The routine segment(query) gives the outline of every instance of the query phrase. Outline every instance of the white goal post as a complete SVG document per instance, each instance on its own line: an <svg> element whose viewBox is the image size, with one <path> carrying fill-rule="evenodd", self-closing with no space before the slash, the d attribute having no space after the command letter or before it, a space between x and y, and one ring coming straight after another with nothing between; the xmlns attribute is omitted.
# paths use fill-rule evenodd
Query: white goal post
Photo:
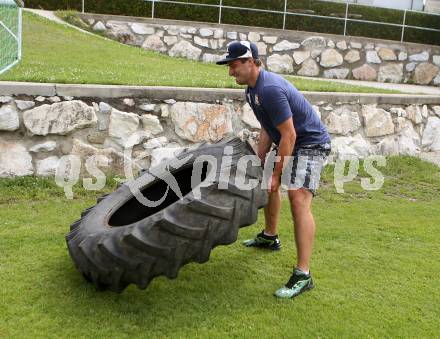
<svg viewBox="0 0 440 339"><path fill-rule="evenodd" d="M0 0L0 75L13 67L21 60L22 54L22 9L24 5L23 1L19 0Z"/></svg>

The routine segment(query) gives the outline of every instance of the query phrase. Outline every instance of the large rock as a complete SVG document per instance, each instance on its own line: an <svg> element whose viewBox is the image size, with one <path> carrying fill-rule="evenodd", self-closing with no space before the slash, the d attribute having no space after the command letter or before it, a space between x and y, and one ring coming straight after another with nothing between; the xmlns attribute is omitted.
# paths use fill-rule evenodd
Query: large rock
<svg viewBox="0 0 440 339"><path fill-rule="evenodd" d="M105 25L100 21L99 21L91 28L95 31L105 31L106 29Z"/></svg>
<svg viewBox="0 0 440 339"><path fill-rule="evenodd" d="M179 153L181 153L184 148L175 144L177 145L169 145L165 147L154 148L151 153L151 167L154 167L158 165L164 161L164 160L176 157Z"/></svg>
<svg viewBox="0 0 440 339"><path fill-rule="evenodd" d="M145 114L141 116L141 117L143 128L148 131L152 134L155 135L163 132L163 128L157 116L150 114Z"/></svg>
<svg viewBox="0 0 440 339"><path fill-rule="evenodd" d="M19 127L19 117L17 112L13 106L11 105L4 105L0 107L0 130L7 131L13 131L18 129Z"/></svg>
<svg viewBox="0 0 440 339"><path fill-rule="evenodd" d="M422 123L423 121L422 109L417 105L411 105L406 108L406 117L410 120L416 125Z"/></svg>
<svg viewBox="0 0 440 339"><path fill-rule="evenodd" d="M213 36L214 33L212 29L206 28L202 28L199 30L199 34L203 37L206 37Z"/></svg>
<svg viewBox="0 0 440 339"><path fill-rule="evenodd" d="M430 83L435 77L439 72L439 67L436 66L430 63L421 63L415 68L414 77L414 83L426 85Z"/></svg>
<svg viewBox="0 0 440 339"><path fill-rule="evenodd" d="M378 76L378 82L385 82L398 83L402 82L403 76L403 64L392 63L382 66L380 66Z"/></svg>
<svg viewBox="0 0 440 339"><path fill-rule="evenodd" d="M83 102L78 100L73 100L53 104L51 105L45 104L27 111L23 112L23 118L25 126L32 134L37 135L58 134L65 135L77 129L87 127L96 124L97 120L97 117L94 109Z"/></svg>
<svg viewBox="0 0 440 339"><path fill-rule="evenodd" d="M108 135L106 132L94 130L87 134L87 141L92 144L101 144L105 143L105 141Z"/></svg>
<svg viewBox="0 0 440 339"><path fill-rule="evenodd" d="M177 43L178 39L177 36L164 36L163 41L164 39L165 44L168 46L170 46L176 43Z"/></svg>
<svg viewBox="0 0 440 339"><path fill-rule="evenodd" d="M336 44L336 47L341 50L346 50L348 48L347 45L346 41L344 40L340 40L342 41L338 41Z"/></svg>
<svg viewBox="0 0 440 339"><path fill-rule="evenodd" d="M19 110L23 111L31 108L35 106L35 102L33 101L19 100L15 100L16 105Z"/></svg>
<svg viewBox="0 0 440 339"><path fill-rule="evenodd" d="M414 54L409 56L409 61L413 61L424 62L429 60L429 52L425 51L422 52L417 54Z"/></svg>
<svg viewBox="0 0 440 339"><path fill-rule="evenodd" d="M335 68L333 69L325 70L324 72L324 76L325 78L336 79L343 79L347 78L348 75L350 70L346 68L338 68L340 69Z"/></svg>
<svg viewBox="0 0 440 339"><path fill-rule="evenodd" d="M202 38L198 36L194 36L194 43L197 45L204 47L209 47L209 39L205 38Z"/></svg>
<svg viewBox="0 0 440 339"><path fill-rule="evenodd" d="M404 117L406 116L406 112L403 108L399 107L392 107L389 109L391 113L397 115L399 117Z"/></svg>
<svg viewBox="0 0 440 339"><path fill-rule="evenodd" d="M170 56L175 57L182 57L187 58L193 60L198 60L202 52L202 50L194 46L190 43L187 41L182 40L173 46L168 53Z"/></svg>
<svg viewBox="0 0 440 339"><path fill-rule="evenodd" d="M230 106L213 104L188 102L178 102L171 107L171 116L175 129L176 134L185 139L193 142L210 141L215 141L233 132L231 119L232 113Z"/></svg>
<svg viewBox="0 0 440 339"><path fill-rule="evenodd" d="M275 44L278 38L277 36L263 36L262 38L264 42L271 44Z"/></svg>
<svg viewBox="0 0 440 339"><path fill-rule="evenodd" d="M267 55L267 45L263 42L258 42L256 43L258 51L258 52L260 56L264 56Z"/></svg>
<svg viewBox="0 0 440 339"><path fill-rule="evenodd" d="M397 133L401 131L404 127L405 128L408 122L408 120L403 117L399 116L396 120L395 130Z"/></svg>
<svg viewBox="0 0 440 339"><path fill-rule="evenodd" d="M98 108L100 113L106 114L110 114L112 110L112 107L108 104L104 102L99 102Z"/></svg>
<svg viewBox="0 0 440 339"><path fill-rule="evenodd" d="M399 133L398 137L399 149L399 154L404 155L409 155L414 156L420 153L420 137L414 128L410 121L406 120L403 127Z"/></svg>
<svg viewBox="0 0 440 339"><path fill-rule="evenodd" d="M117 143L124 147L128 147L132 146L138 139L134 140L134 135L136 135L138 130L139 122L139 115L132 113L128 113L113 109L110 118L109 131L109 135L114 138Z"/></svg>
<svg viewBox="0 0 440 339"><path fill-rule="evenodd" d="M217 49L222 48L223 45L225 41L225 39L209 39L209 47L212 49Z"/></svg>
<svg viewBox="0 0 440 339"><path fill-rule="evenodd" d="M322 52L321 57L320 65L327 68L331 67L335 67L341 65L343 62L343 58L341 54L334 49L327 49Z"/></svg>
<svg viewBox="0 0 440 339"><path fill-rule="evenodd" d="M267 64L268 70L277 73L292 73L293 71L293 59L288 55L284 55L274 54L270 56L269 56L267 60Z"/></svg>
<svg viewBox="0 0 440 339"><path fill-rule="evenodd" d="M429 117L425 128L423 133L422 142L422 146L428 151L440 151L440 118L434 117Z"/></svg>
<svg viewBox="0 0 440 339"><path fill-rule="evenodd" d="M124 158L123 154L118 152L112 148L97 148L85 143L80 140L75 138L73 141L72 149L69 155L77 156L80 160L82 164L85 164L88 159L94 156L104 156L108 163L108 167L107 165L98 168L104 172L109 172L119 174L124 174ZM85 166L81 166L81 175L86 175Z"/></svg>
<svg viewBox="0 0 440 339"><path fill-rule="evenodd" d="M361 49L362 47L362 43L358 42L352 42L354 41L350 42L350 44L351 48L356 49Z"/></svg>
<svg viewBox="0 0 440 339"><path fill-rule="evenodd" d="M359 134L358 134L353 137L350 136L344 137L345 136L332 138L331 142L332 146L332 152L337 159L349 159L354 157L362 159L368 156L372 153L372 147L370 143L366 140Z"/></svg>
<svg viewBox="0 0 440 339"><path fill-rule="evenodd" d="M333 111L328 115L324 121L327 127L329 133L337 134L342 135L346 135L357 130L361 127L361 122L357 112L351 111L346 107L342 107Z"/></svg>
<svg viewBox="0 0 440 339"><path fill-rule="evenodd" d="M261 36L259 33L255 32L249 32L248 36L248 40L255 43L259 41Z"/></svg>
<svg viewBox="0 0 440 339"><path fill-rule="evenodd" d="M303 76L318 76L320 71L320 69L317 63L312 59L308 59L302 63L302 66L297 73L298 75Z"/></svg>
<svg viewBox="0 0 440 339"><path fill-rule="evenodd" d="M154 27L148 26L146 24L138 23L134 23L130 25L132 30L135 34L146 35L154 34L155 31Z"/></svg>
<svg viewBox="0 0 440 339"><path fill-rule="evenodd" d="M299 65L303 63L304 61L310 57L310 51L295 51L293 54L293 58L296 64Z"/></svg>
<svg viewBox="0 0 440 339"><path fill-rule="evenodd" d="M214 32L214 36L213 34L214 39L219 39L224 37L224 30L222 29L215 29Z"/></svg>
<svg viewBox="0 0 440 339"><path fill-rule="evenodd" d="M39 176L46 176L44 177L50 176L54 176L58 167L59 163L59 158L56 156L51 156L41 160L37 160L36 165L36 175Z"/></svg>
<svg viewBox="0 0 440 339"><path fill-rule="evenodd" d="M371 63L380 64L381 62L381 60L378 55L376 51L374 50L368 50L366 53L366 57L367 63Z"/></svg>
<svg viewBox="0 0 440 339"><path fill-rule="evenodd" d="M344 60L347 61L349 63L353 63L359 61L360 59L360 52L357 50L351 50L345 55Z"/></svg>
<svg viewBox="0 0 440 339"><path fill-rule="evenodd" d="M277 52L281 51L285 51L289 50L298 49L300 46L301 45L297 43L293 43L286 40L284 40L280 42L273 46L273 50Z"/></svg>
<svg viewBox="0 0 440 339"><path fill-rule="evenodd" d="M117 40L122 43L127 44L133 45L137 44L137 39L130 29L127 24L120 22L107 22L106 26L109 28L106 32L109 36Z"/></svg>
<svg viewBox="0 0 440 339"><path fill-rule="evenodd" d="M252 128L255 129L260 129L261 127L260 123L256 117L251 107L247 103L243 106L242 111L241 120L246 124Z"/></svg>
<svg viewBox="0 0 440 339"><path fill-rule="evenodd" d="M143 143L143 148L151 153L152 150L159 147L163 147L168 143L168 139L164 136L160 136L162 137L154 138L153 138L149 140L145 143Z"/></svg>
<svg viewBox="0 0 440 339"><path fill-rule="evenodd" d="M29 149L29 151L34 153L43 152L49 152L53 151L56 147L57 145L55 141L45 141L47 142L37 144L33 146Z"/></svg>
<svg viewBox="0 0 440 339"><path fill-rule="evenodd" d="M407 64L406 64L405 68L407 72L411 72L414 71L415 68L417 64L416 62L411 62Z"/></svg>
<svg viewBox="0 0 440 339"><path fill-rule="evenodd" d="M236 40L238 35L237 32L227 32L226 34L227 38L232 40Z"/></svg>
<svg viewBox="0 0 440 339"><path fill-rule="evenodd" d="M142 48L146 50L150 50L160 52L166 52L167 49L164 43L158 35L149 35L145 40L142 45Z"/></svg>
<svg viewBox="0 0 440 339"><path fill-rule="evenodd" d="M21 176L30 175L34 173L32 162L32 158L24 146L19 143L15 142L8 142L0 140L0 178L7 178L17 176Z"/></svg>
<svg viewBox="0 0 440 339"><path fill-rule="evenodd" d="M406 52L402 51L400 51L398 55L398 60L401 61L407 60L408 54Z"/></svg>
<svg viewBox="0 0 440 339"><path fill-rule="evenodd" d="M376 80L377 76L377 73L375 69L367 64L365 64L361 66L352 70L353 77L357 80L372 81Z"/></svg>
<svg viewBox="0 0 440 339"><path fill-rule="evenodd" d="M366 136L370 137L374 137L392 134L394 133L394 126L391 114L383 109L377 108L375 104L371 105L364 105L362 108L362 114L364 119Z"/></svg>
<svg viewBox="0 0 440 339"><path fill-rule="evenodd" d="M322 49L326 47L326 42L325 38L317 36L312 36L302 41L301 45L307 48L307 49L311 49L322 48Z"/></svg>
<svg viewBox="0 0 440 339"><path fill-rule="evenodd" d="M395 136L388 136L384 138L383 138L379 143L375 145L376 150L375 153L381 155L385 156L398 155L399 153L399 146L398 141L397 141Z"/></svg>
<svg viewBox="0 0 440 339"><path fill-rule="evenodd" d="M384 61L392 61L397 60L397 57L393 50L388 48L380 48L378 52L379 57Z"/></svg>
<svg viewBox="0 0 440 339"><path fill-rule="evenodd" d="M8 103L13 101L13 98L10 96L0 96L0 104L3 104Z"/></svg>
<svg viewBox="0 0 440 339"><path fill-rule="evenodd" d="M321 55L322 51L321 49L314 49L310 51L311 53L311 58L317 60L319 59L317 58Z"/></svg>

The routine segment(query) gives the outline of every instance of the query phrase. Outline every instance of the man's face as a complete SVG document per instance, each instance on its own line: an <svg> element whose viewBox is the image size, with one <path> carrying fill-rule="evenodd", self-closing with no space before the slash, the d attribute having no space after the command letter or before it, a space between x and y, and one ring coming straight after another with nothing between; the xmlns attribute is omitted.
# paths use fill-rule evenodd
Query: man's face
<svg viewBox="0 0 440 339"><path fill-rule="evenodd" d="M249 57L249 59L245 59L247 61L243 62L242 61L243 59L238 59L228 62L229 71L229 75L234 77L238 85L244 85L248 84L251 76L252 68L252 61Z"/></svg>

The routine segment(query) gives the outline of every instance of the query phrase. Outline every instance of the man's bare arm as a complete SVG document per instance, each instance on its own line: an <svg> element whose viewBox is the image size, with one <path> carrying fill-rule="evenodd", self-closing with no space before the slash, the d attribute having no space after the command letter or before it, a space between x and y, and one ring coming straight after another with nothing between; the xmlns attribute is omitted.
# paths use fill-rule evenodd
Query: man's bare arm
<svg viewBox="0 0 440 339"><path fill-rule="evenodd" d="M294 127L293 119L289 118L282 123L277 126L277 128L281 135L281 137L278 149L278 153L277 155L281 157L281 161L276 163L273 174L274 177L280 178L282 173L283 168L287 165L288 159L284 158L287 156L291 156L293 152L294 147L296 140L296 133Z"/></svg>
<svg viewBox="0 0 440 339"><path fill-rule="evenodd" d="M259 138L259 140L257 154L263 164L264 164L266 155L269 151L273 142L270 136L266 130L262 127L261 128Z"/></svg>

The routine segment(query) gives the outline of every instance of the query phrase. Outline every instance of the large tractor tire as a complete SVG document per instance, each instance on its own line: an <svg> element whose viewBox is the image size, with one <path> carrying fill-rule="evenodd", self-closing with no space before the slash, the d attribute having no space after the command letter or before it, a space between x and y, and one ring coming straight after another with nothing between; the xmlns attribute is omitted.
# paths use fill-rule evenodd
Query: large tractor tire
<svg viewBox="0 0 440 339"><path fill-rule="evenodd" d="M143 172L135 179L122 185L113 192L99 198L96 205L83 211L80 219L73 223L66 239L69 252L76 266L86 280L92 282L100 290L108 289L120 293L131 283L135 284L141 289L145 289L154 277L164 275L169 278L176 278L181 267L190 262L204 263L209 260L210 252L215 246L230 244L236 241L239 228L256 222L258 209L267 204L267 193L261 186L263 168L247 160L247 166L237 166L239 159L245 155L255 155L250 145L237 138L227 138L213 144L204 143L196 147L186 148L173 159L168 160L162 165ZM203 168L199 194L195 195L196 188L191 183L192 172L196 165ZM140 194L151 201L163 201L155 207L147 207L138 200L130 187L139 187ZM235 178L241 172L247 184L250 179L259 184L249 190L238 189ZM211 172L207 163L196 159L201 155L215 158L219 165ZM229 166L220 166L226 145L233 147ZM167 183L171 173L180 188L180 197ZM225 168L231 169L226 181L222 181ZM215 180L206 181L208 173L215 173ZM227 189L219 187L219 182L226 184ZM180 162L185 164L179 167L174 165ZM162 199L167 190L166 198Z"/></svg>

